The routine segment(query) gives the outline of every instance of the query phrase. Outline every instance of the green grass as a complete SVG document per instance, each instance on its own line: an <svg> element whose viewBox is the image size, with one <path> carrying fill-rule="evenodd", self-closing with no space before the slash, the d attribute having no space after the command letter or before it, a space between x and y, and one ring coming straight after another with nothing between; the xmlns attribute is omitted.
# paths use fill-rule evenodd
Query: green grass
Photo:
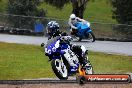
<svg viewBox="0 0 132 88"><path fill-rule="evenodd" d="M11 79L32 79L37 78L52 77L56 77L52 71L50 64L50 62L48 62L48 58L44 55L43 50L40 46L30 45L19 44L9 43L4 43L0 42L0 80ZM94 72L97 73L127 73L132 72L132 58L131 56L115 55L106 54L102 53L94 52L89 52L89 58L94 68Z"/></svg>
<svg viewBox="0 0 132 88"><path fill-rule="evenodd" d="M112 7L110 3L110 1L106 0L94 0L95 2L90 1L88 4L84 14L84 18L88 19L92 22L97 22L95 21L100 22L114 23L117 22L113 19L112 18Z"/></svg>
<svg viewBox="0 0 132 88"><path fill-rule="evenodd" d="M90 21L91 22L104 22L111 23L115 23L117 22L113 19L112 18L112 7L109 2L108 0L93 0L96 2L93 2L92 0L88 2L86 9L84 13L84 19L86 19ZM41 4L38 8L40 9L41 8L47 11L47 12L46 16L48 17L61 19L65 20L69 20L68 19L72 11L72 7L71 3L65 4L64 8L60 10L59 9L55 9L57 8L45 3L41 3ZM7 8L7 1L9 0L2 0L0 3L1 9L0 7L0 12L6 12Z"/></svg>
<svg viewBox="0 0 132 88"><path fill-rule="evenodd" d="M107 74L114 73L132 73L132 56L128 56L118 55L108 54L96 52L90 52L89 56L90 58L90 60L94 68L95 73L102 73L104 74L107 73L105 74L109 73Z"/></svg>
<svg viewBox="0 0 132 88"><path fill-rule="evenodd" d="M91 0L92 1L88 2L87 7L84 14L84 19L86 19L90 21L91 22L97 22L95 21L100 22L106 22L111 23L115 23L117 22L113 19L112 18L112 7L108 1L106 0L93 0L96 2L94 2ZM47 16L49 17L53 17L61 19L68 20L69 17L72 11L72 5L70 4L66 4L62 10L56 9L55 7L48 5L44 3L42 3L39 8L43 8L43 9L47 10Z"/></svg>
<svg viewBox="0 0 132 88"><path fill-rule="evenodd" d="M0 0L0 12L5 13L7 8L7 0Z"/></svg>
<svg viewBox="0 0 132 88"><path fill-rule="evenodd" d="M42 51L44 51L38 46L34 46L18 44L2 43L0 43L0 50L1 48L0 53L0 79L24 79L35 78L52 77L55 75L52 72L52 71L49 61L48 63L48 58L45 57Z"/></svg>

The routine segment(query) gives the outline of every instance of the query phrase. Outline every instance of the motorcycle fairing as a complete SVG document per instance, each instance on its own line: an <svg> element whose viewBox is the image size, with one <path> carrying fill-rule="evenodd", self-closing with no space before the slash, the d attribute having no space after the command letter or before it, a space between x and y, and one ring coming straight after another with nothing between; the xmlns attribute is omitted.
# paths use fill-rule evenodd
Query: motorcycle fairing
<svg viewBox="0 0 132 88"><path fill-rule="evenodd" d="M68 44L64 43L60 43L60 38L52 38L54 39L50 39L47 43L45 47L45 53L47 53L50 59L50 60L55 59L61 59L62 56L64 56L70 65L69 73L72 73L77 71L79 66L79 61L77 56L70 50L70 46Z"/></svg>
<svg viewBox="0 0 132 88"><path fill-rule="evenodd" d="M78 33L77 31L77 36L80 37L85 38L86 36L85 35L90 32L92 31L87 24L82 23L84 22L79 22L75 25L78 29L77 28Z"/></svg>
<svg viewBox="0 0 132 88"><path fill-rule="evenodd" d="M65 50L64 56L68 62L70 66L70 73L75 72L78 70L79 65L79 61L77 56L69 49L65 49L64 52Z"/></svg>

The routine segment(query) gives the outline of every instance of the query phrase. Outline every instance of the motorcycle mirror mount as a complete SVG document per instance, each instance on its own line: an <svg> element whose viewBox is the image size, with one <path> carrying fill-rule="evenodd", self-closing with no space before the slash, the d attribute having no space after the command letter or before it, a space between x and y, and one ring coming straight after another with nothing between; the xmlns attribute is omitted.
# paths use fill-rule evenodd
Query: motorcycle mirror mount
<svg viewBox="0 0 132 88"><path fill-rule="evenodd" d="M45 44L43 43L41 43L41 47L44 47Z"/></svg>
<svg viewBox="0 0 132 88"><path fill-rule="evenodd" d="M88 50L86 50L85 54L88 54Z"/></svg>

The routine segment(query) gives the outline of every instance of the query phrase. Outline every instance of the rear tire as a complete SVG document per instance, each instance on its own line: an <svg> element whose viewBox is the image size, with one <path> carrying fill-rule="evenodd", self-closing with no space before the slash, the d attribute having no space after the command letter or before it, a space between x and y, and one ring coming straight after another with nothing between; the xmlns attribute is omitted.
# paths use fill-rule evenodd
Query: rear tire
<svg viewBox="0 0 132 88"><path fill-rule="evenodd" d="M54 72L56 76L60 79L67 80L68 78L68 71L66 65L59 59L54 59L53 61L52 59L51 65Z"/></svg>
<svg viewBox="0 0 132 88"><path fill-rule="evenodd" d="M77 41L81 41L83 39L79 37L79 40Z"/></svg>

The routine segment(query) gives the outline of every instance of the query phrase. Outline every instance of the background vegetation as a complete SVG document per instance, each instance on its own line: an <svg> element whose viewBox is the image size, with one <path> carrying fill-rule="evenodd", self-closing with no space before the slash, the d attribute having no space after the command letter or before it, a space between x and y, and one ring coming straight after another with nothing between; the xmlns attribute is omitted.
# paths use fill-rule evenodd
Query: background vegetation
<svg viewBox="0 0 132 88"><path fill-rule="evenodd" d="M113 21L112 16L112 7L110 3L109 4L108 0L94 0L94 3L92 0L90 1L89 1L84 12L84 19L86 19L92 22L103 22L114 23L116 22L115 19ZM71 15L72 9L72 4L70 3L64 5L63 9L59 10L61 9L56 9L56 8L48 4L44 3L43 2L40 6L40 8L42 8L46 10L47 10L47 15L48 17L52 17L62 19L68 20L70 13Z"/></svg>
<svg viewBox="0 0 132 88"><path fill-rule="evenodd" d="M90 1L89 1L84 12L84 19L86 19L92 22L103 22L114 23L116 22L115 19L112 19L112 7L110 3L109 4L108 0L94 0L94 3L93 0L92 0ZM57 8L53 6L46 3L42 3L42 1L39 6L36 8L40 9L44 9L42 10L46 11L46 17L55 18L66 20L68 20L70 13L71 15L72 9L72 4L70 3L65 4L63 8L61 9L55 9ZM0 2L0 6L3 6L0 8L0 12L8 13L7 12L7 10L8 0L1 0Z"/></svg>
<svg viewBox="0 0 132 88"><path fill-rule="evenodd" d="M112 1L113 11L113 18L117 20L118 23L123 24L125 25L120 25L116 26L117 31L119 32L126 33L128 35L132 35L132 0L112 0L111 3Z"/></svg>

